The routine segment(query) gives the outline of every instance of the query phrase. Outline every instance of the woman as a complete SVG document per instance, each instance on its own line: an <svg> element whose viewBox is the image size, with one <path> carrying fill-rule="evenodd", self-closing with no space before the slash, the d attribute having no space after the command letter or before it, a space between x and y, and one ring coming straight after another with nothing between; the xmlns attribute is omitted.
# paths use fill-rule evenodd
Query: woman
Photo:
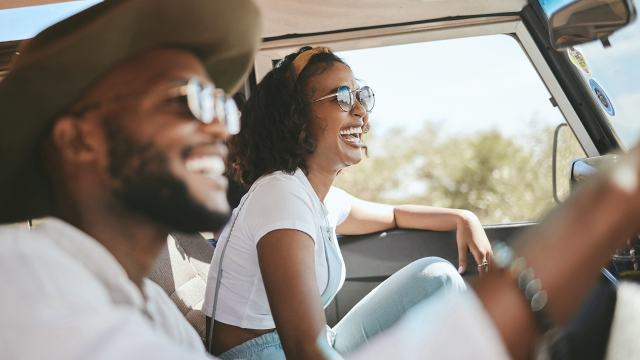
<svg viewBox="0 0 640 360"><path fill-rule="evenodd" d="M331 185L342 168L361 162L365 148L361 138L368 128L368 113L373 109L374 95L369 87L359 87L349 66L327 49L306 47L288 56L266 75L243 109L241 133L230 141L229 171L237 179L250 188L234 211L231 221L222 233L211 265L204 309L214 320L210 350L223 359L301 358L308 359L321 358L316 342L319 334L326 333L328 342L342 353L352 350L392 324L414 304L443 288L464 289L464 282L454 267L442 258L425 258L408 265L383 283L357 305L332 329L327 329L323 308L328 305L344 282L345 270L335 234L354 235L400 228L439 230L456 230L461 272L465 270L467 249L471 251L476 261L486 269L491 258L491 248L479 220L469 211L408 205L395 207L360 200Z"/></svg>

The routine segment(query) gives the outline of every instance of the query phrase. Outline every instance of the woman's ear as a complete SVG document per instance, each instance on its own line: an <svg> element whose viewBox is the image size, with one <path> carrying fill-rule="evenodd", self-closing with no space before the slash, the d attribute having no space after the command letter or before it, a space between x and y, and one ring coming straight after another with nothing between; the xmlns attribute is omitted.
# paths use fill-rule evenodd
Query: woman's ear
<svg viewBox="0 0 640 360"><path fill-rule="evenodd" d="M75 117L66 115L57 119L53 126L52 132L52 143L62 158L68 161L79 163L94 161L98 156L97 152L99 144L99 133L96 128L96 122L85 119L80 120Z"/></svg>

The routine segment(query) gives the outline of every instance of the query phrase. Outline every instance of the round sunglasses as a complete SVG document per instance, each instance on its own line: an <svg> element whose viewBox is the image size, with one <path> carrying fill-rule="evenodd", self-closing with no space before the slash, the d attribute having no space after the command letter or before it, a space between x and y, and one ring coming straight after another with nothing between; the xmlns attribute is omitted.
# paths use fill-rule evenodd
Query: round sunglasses
<svg viewBox="0 0 640 360"><path fill-rule="evenodd" d="M344 85L337 88L335 93L327 95L317 99L313 100L313 102L317 102L335 97L340 108L345 112L349 112L353 109L356 100L364 107L367 112L371 112L375 103L375 95L372 89L368 86L363 86L358 89L351 90L348 86Z"/></svg>
<svg viewBox="0 0 640 360"><path fill-rule="evenodd" d="M212 84L204 82L195 76L188 79L180 80L177 85L163 89L164 92L160 96L166 100L183 97L185 100L185 104L192 116L203 123L209 124L216 120L225 126L228 133L232 135L239 133L240 129L240 113L234 100L221 89L216 87ZM110 105L120 104L123 101L132 101L146 94L147 93L139 93L135 94L121 95L112 98L99 101L70 112L70 114L77 116L82 116L87 112L92 111Z"/></svg>
<svg viewBox="0 0 640 360"><path fill-rule="evenodd" d="M210 123L217 119L226 126L228 132L233 135L239 133L240 129L240 113L234 100L225 93L224 90L215 87L211 84L205 84L195 77L188 80L186 84L170 89L169 96L174 97L185 96L189 110L195 118L206 124Z"/></svg>

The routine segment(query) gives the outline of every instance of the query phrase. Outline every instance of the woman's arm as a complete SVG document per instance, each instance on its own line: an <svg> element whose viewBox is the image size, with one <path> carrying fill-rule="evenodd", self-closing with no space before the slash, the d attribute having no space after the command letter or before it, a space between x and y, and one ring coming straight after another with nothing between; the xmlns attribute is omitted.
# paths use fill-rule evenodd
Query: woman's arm
<svg viewBox="0 0 640 360"><path fill-rule="evenodd" d="M469 249L479 265L484 260L491 260L491 248L481 223L473 213L467 210L443 208L418 205L405 205L393 206L371 202L351 197L351 209L346 220L337 227L336 232L342 235L358 235L383 231L395 228L441 231L456 230L456 234L459 257L459 271L463 273L467 266L467 249Z"/></svg>
<svg viewBox="0 0 640 360"><path fill-rule="evenodd" d="M273 230L262 237L257 246L259 264L271 311L287 358L294 359L324 359L317 346L316 340L321 333L325 331L326 321L318 290L315 272L314 241L310 236L301 231L289 229Z"/></svg>

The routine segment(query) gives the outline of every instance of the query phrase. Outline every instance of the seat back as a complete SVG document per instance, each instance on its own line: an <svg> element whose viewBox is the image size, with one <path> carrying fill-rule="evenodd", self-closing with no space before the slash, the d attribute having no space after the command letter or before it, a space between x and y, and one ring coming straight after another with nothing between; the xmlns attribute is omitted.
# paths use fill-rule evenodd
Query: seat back
<svg viewBox="0 0 640 360"><path fill-rule="evenodd" d="M205 314L201 310L204 298L209 267L214 249L201 234L186 234L172 233L167 240L167 245L159 256L148 277L161 286L195 329L204 341L205 335Z"/></svg>

